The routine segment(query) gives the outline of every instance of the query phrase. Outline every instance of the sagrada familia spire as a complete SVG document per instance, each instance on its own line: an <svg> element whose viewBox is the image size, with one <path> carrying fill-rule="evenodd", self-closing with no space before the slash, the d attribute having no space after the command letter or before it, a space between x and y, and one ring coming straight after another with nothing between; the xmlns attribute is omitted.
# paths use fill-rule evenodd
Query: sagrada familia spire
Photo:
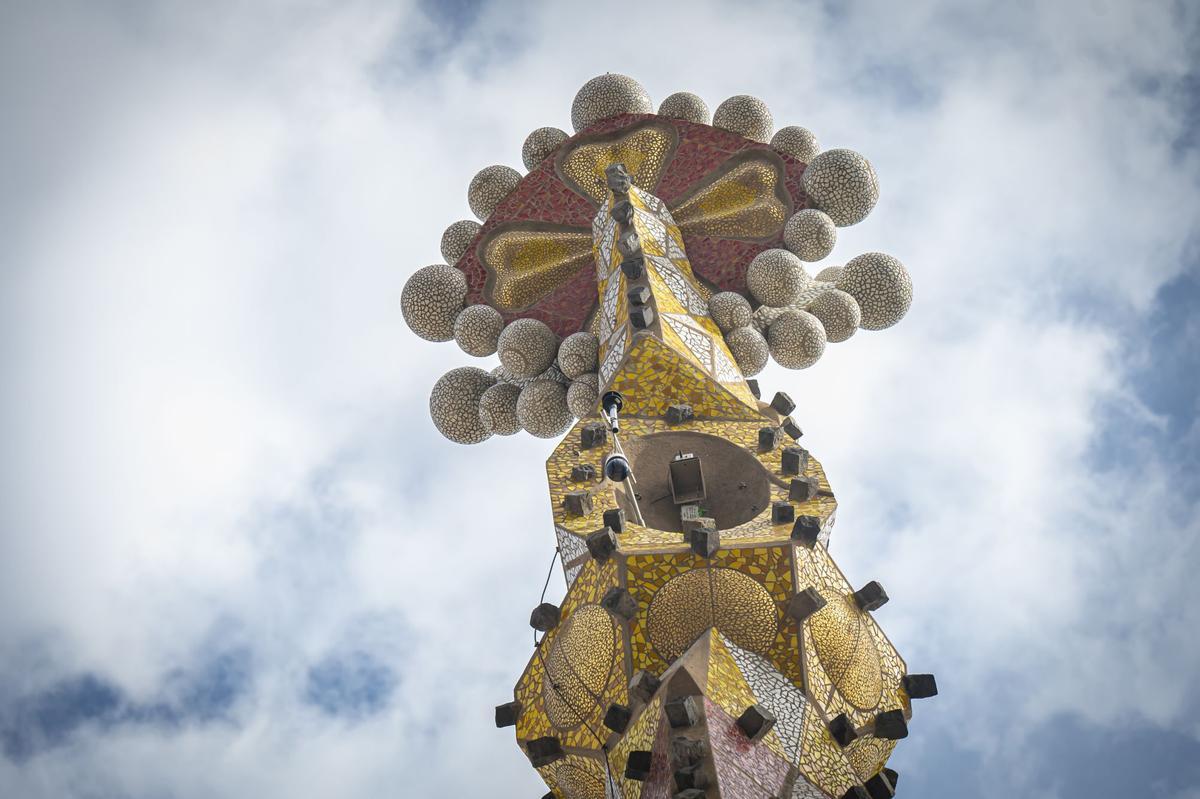
<svg viewBox="0 0 1200 799"><path fill-rule="evenodd" d="M892 797L899 778L886 762L912 717L912 700L937 694L932 674L912 674L872 616L889 599L879 582L850 583L827 551L838 502L819 461L801 446L796 402L784 391L763 402L755 376L770 360L795 370L815 364L828 344L899 322L911 304L911 280L899 259L871 251L810 276L803 265L831 255L838 227L862 221L878 199L878 182L870 162L850 150L820 151L812 133L796 126L775 131L765 103L746 95L728 99L712 114L695 94L672 94L655 112L643 87L628 77L608 73L586 83L572 105L573 136L553 128L538 128L524 143L525 177L504 166L487 167L470 183L469 204L482 223L456 221L441 239L445 263L420 268L403 288L402 309L412 331L431 341L455 340L468 355L500 358L495 370L458 367L437 381L429 402L434 423L445 436L464 445L523 430L545 439L565 435L546 462L558 551L569 590L560 605L542 602L530 614L536 645L510 699L495 707L496 726L515 728L517 742L557 799L752 799Z"/></svg>

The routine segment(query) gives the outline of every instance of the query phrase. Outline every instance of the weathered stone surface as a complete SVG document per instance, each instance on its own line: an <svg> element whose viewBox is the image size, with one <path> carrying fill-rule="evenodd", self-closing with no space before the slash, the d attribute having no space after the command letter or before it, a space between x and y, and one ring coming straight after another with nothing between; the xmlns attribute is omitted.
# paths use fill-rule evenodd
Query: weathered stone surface
<svg viewBox="0 0 1200 799"><path fill-rule="evenodd" d="M616 703L612 703L608 708L603 719L603 724L612 731L619 733L623 733L627 727L632 717L631 709L626 706Z"/></svg>
<svg viewBox="0 0 1200 799"><path fill-rule="evenodd" d="M630 753L627 760L624 775L626 779L638 781L644 781L649 776L652 762L652 752L644 750L635 750Z"/></svg>
<svg viewBox="0 0 1200 799"><path fill-rule="evenodd" d="M815 587L808 587L789 598L784 608L786 616L799 624L825 606L827 602Z"/></svg>
<svg viewBox="0 0 1200 799"><path fill-rule="evenodd" d="M642 306L631 309L629 313L629 318L634 328L641 329L648 328L653 322L655 318L654 310L652 306Z"/></svg>
<svg viewBox="0 0 1200 799"><path fill-rule="evenodd" d="M633 676L629 685L629 693L644 703L648 703L661 686L661 682L656 676L645 670L639 670Z"/></svg>
<svg viewBox="0 0 1200 799"><path fill-rule="evenodd" d="M676 769L673 775L676 788L679 792L676 797L693 789L703 790L709 786L709 779L703 763L695 763Z"/></svg>
<svg viewBox="0 0 1200 799"><path fill-rule="evenodd" d="M881 584L877 581L870 581L861 588L853 593L853 597L856 603L862 610L873 611L886 604L889 598Z"/></svg>
<svg viewBox="0 0 1200 799"><path fill-rule="evenodd" d="M627 621L631 620L637 615L638 607L637 601L626 589L614 587L609 589L601 600L601 606L613 614Z"/></svg>
<svg viewBox="0 0 1200 799"><path fill-rule="evenodd" d="M531 627L540 632L547 632L557 627L561 619L561 612L559 607L551 603L542 603L535 608L531 613L530 622Z"/></svg>
<svg viewBox="0 0 1200 799"><path fill-rule="evenodd" d="M627 295L630 305L636 307L646 305L650 300L652 295L648 287L644 286L636 286L628 290Z"/></svg>
<svg viewBox="0 0 1200 799"><path fill-rule="evenodd" d="M802 474L807 465L808 459L808 451L800 447L785 447L781 454L781 468L784 474L793 475L798 475Z"/></svg>
<svg viewBox="0 0 1200 799"><path fill-rule="evenodd" d="M772 524L785 524L793 522L795 517L795 509L789 502L780 500L772 502Z"/></svg>
<svg viewBox="0 0 1200 799"><path fill-rule="evenodd" d="M699 718L696 701L691 695L677 698L665 704L664 709L668 722L672 728L684 728L694 726Z"/></svg>
<svg viewBox="0 0 1200 799"><path fill-rule="evenodd" d="M757 399L761 399L761 390L757 379L752 378L745 381L753 396Z"/></svg>
<svg viewBox="0 0 1200 799"><path fill-rule="evenodd" d="M586 539L586 545L589 552L598 563L606 563L617 549L617 541L614 533L610 528L606 527L589 535Z"/></svg>
<svg viewBox="0 0 1200 799"><path fill-rule="evenodd" d="M572 467L571 480L575 482L580 482L593 481L596 476L595 468L590 464L577 464Z"/></svg>
<svg viewBox="0 0 1200 799"><path fill-rule="evenodd" d="M514 701L496 706L495 711L495 724L497 728L509 727L515 725L519 719L523 708L522 703L518 701Z"/></svg>
<svg viewBox="0 0 1200 799"><path fill-rule="evenodd" d="M789 500L796 502L803 502L808 501L816 497L820 488L818 479L810 476L801 476L792 479L789 490Z"/></svg>
<svg viewBox="0 0 1200 799"><path fill-rule="evenodd" d="M623 260L621 264L621 268L628 281L640 280L645 274L644 256L638 255L629 257Z"/></svg>
<svg viewBox="0 0 1200 799"><path fill-rule="evenodd" d="M776 427L764 427L759 429L759 450L765 452L773 450L779 444L780 429Z"/></svg>
<svg viewBox="0 0 1200 799"><path fill-rule="evenodd" d="M688 531L688 541L692 551L699 556L707 559L712 557L720 546L720 534L715 528L715 521L710 519L704 519L700 521L713 522L713 527L698 526Z"/></svg>
<svg viewBox="0 0 1200 799"><path fill-rule="evenodd" d="M867 780L864 785L871 799L890 799L895 796L895 784L889 778L886 769Z"/></svg>
<svg viewBox="0 0 1200 799"><path fill-rule="evenodd" d="M603 516L604 524L618 534L624 532L626 519L624 510L620 508L605 510Z"/></svg>
<svg viewBox="0 0 1200 799"><path fill-rule="evenodd" d="M790 414L795 409L796 405L790 396L784 392L780 391L775 394L770 404L773 409L781 415L786 416Z"/></svg>
<svg viewBox="0 0 1200 799"><path fill-rule="evenodd" d="M694 417L694 412L692 406L688 404L673 404L667 408L666 419L669 424L680 424L684 422L691 421Z"/></svg>
<svg viewBox="0 0 1200 799"><path fill-rule="evenodd" d="M557 737L549 736L529 741L526 746L529 757L534 767L538 769L566 756L560 741Z"/></svg>
<svg viewBox="0 0 1200 799"><path fill-rule="evenodd" d="M580 441L581 449L585 450L607 444L608 430L607 425L597 422L585 425L580 431Z"/></svg>
<svg viewBox="0 0 1200 799"><path fill-rule="evenodd" d="M911 699L929 698L937 695L938 691L934 674L908 674L903 677L903 688Z"/></svg>
<svg viewBox="0 0 1200 799"><path fill-rule="evenodd" d="M590 514L592 510L592 498L589 492L585 491L568 492L563 499L563 506L570 515L577 516L585 516Z"/></svg>
<svg viewBox="0 0 1200 799"><path fill-rule="evenodd" d="M677 768L702 761L708 756L708 746L706 741L702 739L696 739L680 735L672 738L670 760Z"/></svg>
<svg viewBox="0 0 1200 799"><path fill-rule="evenodd" d="M756 742L764 736L775 726L776 720L775 716L771 713L761 704L755 704L748 707L737 720L737 725L750 740Z"/></svg>
<svg viewBox="0 0 1200 799"><path fill-rule="evenodd" d="M833 738L840 746L844 748L859 737L854 725L845 713L841 713L832 719L829 723L828 729Z"/></svg>
<svg viewBox="0 0 1200 799"><path fill-rule="evenodd" d="M875 716L874 727L874 733L876 737L891 740L899 740L908 736L907 722L901 709L894 709L879 713Z"/></svg>
<svg viewBox="0 0 1200 799"><path fill-rule="evenodd" d="M816 544L821 531L821 521L819 517L808 515L799 515L794 522L791 534L791 539L801 545L810 548Z"/></svg>
<svg viewBox="0 0 1200 799"><path fill-rule="evenodd" d="M781 426L784 432L794 440L797 440L803 436L803 431L795 420L789 416L784 421Z"/></svg>

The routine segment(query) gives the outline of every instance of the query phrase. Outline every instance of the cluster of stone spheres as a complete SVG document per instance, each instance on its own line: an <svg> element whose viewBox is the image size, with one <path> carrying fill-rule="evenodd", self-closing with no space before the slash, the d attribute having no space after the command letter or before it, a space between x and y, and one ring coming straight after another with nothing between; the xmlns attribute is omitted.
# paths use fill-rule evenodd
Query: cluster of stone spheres
<svg viewBox="0 0 1200 799"><path fill-rule="evenodd" d="M811 274L804 264L825 260L833 252L839 227L857 224L869 214L879 197L878 179L869 160L848 149L821 150L813 132L795 125L776 129L766 103L744 94L725 99L711 115L704 100L686 91L670 95L655 109L644 87L626 75L606 74L589 81L576 95L570 113L575 136L555 127L539 127L523 142L522 157L528 176L502 164L485 167L470 182L466 199L477 220L451 223L440 240L444 262L419 268L404 286L400 304L407 324L420 338L440 342L454 340L465 353L482 358L498 355L499 365L489 370L461 367L444 375L433 388L429 407L436 426L450 440L468 444L524 430L543 439L556 437L597 409L601 344L597 295L568 294L574 278L588 272L590 237L557 230L489 233L490 229L531 223L546 215L538 195L549 195L545 174L558 170L562 185L582 196L589 188L564 157L616 155L641 164L663 161L658 139L639 133L621 141L586 142L588 132L618 121L671 120L682 132L667 168L630 168L634 186L655 193L654 178L668 179L702 159L685 146L707 134L733 155L711 172L724 173L671 209L679 218L684 247L691 259L697 287L740 372L748 378L761 372L770 357L785 368L802 369L817 363L828 344L847 341L858 329L881 330L897 323L910 307L913 283L898 258L871 251ZM775 185L760 186L765 170L726 167L746 153L762 159L768 149L782 166ZM568 300L593 306L591 315L572 318L548 307ZM696 254L711 248L709 275Z"/></svg>

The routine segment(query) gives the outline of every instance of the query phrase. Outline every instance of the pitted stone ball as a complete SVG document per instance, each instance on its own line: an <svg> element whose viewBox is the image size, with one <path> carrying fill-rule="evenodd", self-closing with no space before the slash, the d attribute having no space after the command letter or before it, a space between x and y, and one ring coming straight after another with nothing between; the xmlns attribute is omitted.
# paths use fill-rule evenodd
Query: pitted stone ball
<svg viewBox="0 0 1200 799"><path fill-rule="evenodd" d="M771 145L773 149L790 156L803 163L809 164L820 151L819 144L815 135L807 129L799 126L788 126L777 130L771 140Z"/></svg>
<svg viewBox="0 0 1200 799"><path fill-rule="evenodd" d="M536 380L521 389L517 405L517 415L522 427L534 436L541 438L552 438L562 434L571 425L573 418L567 404L567 387L558 382L546 380Z"/></svg>
<svg viewBox="0 0 1200 799"><path fill-rule="evenodd" d="M753 313L750 325L765 337L770 326L774 321L786 308L777 308L766 305L762 305Z"/></svg>
<svg viewBox="0 0 1200 799"><path fill-rule="evenodd" d="M521 388L510 383L498 382L480 395L479 416L483 428L494 434L505 436L512 435L520 431L521 426L517 416L517 403Z"/></svg>
<svg viewBox="0 0 1200 799"><path fill-rule="evenodd" d="M815 279L820 282L836 282L840 277L844 268L836 265L823 268L816 276Z"/></svg>
<svg viewBox="0 0 1200 799"><path fill-rule="evenodd" d="M782 367L793 369L802 369L811 366L817 362L823 353L826 342L826 333L819 320L809 312L793 309L787 309L776 318L769 328L767 339L771 355Z"/></svg>
<svg viewBox="0 0 1200 799"><path fill-rule="evenodd" d="M468 203L472 211L481 222L486 221L495 209L521 181L521 174L514 169L504 165L492 165L481 170L472 178L468 190Z"/></svg>
<svg viewBox="0 0 1200 799"><path fill-rule="evenodd" d="M435 264L418 269L405 284L401 297L401 308L403 316L410 329L419 336L430 341L450 341L454 336L454 326L455 320L464 303L468 288L465 275L459 270L444 264Z"/></svg>
<svg viewBox="0 0 1200 799"><path fill-rule="evenodd" d="M567 404L570 411L576 418L584 418L596 412L599 400L598 383L598 375L592 371L578 376L569 386L567 392Z"/></svg>
<svg viewBox="0 0 1200 799"><path fill-rule="evenodd" d="M694 94L687 92L677 92L667 97L659 106L658 115L699 124L709 124L711 118L708 106L701 98Z"/></svg>
<svg viewBox="0 0 1200 799"><path fill-rule="evenodd" d="M482 227L479 223L473 220L459 220L447 227L442 236L440 244L440 251L447 264L454 264L465 255L471 242Z"/></svg>
<svg viewBox="0 0 1200 799"><path fill-rule="evenodd" d="M767 104L760 99L749 95L738 95L729 98L719 105L713 115L713 126L735 133L751 140L766 143L771 139L773 127L773 119Z"/></svg>
<svg viewBox="0 0 1200 799"><path fill-rule="evenodd" d="M500 334L505 326L503 318L499 311L485 304L476 304L464 308L458 315L454 324L454 337L456 342L465 353L478 357L484 357L496 353Z"/></svg>
<svg viewBox="0 0 1200 799"><path fill-rule="evenodd" d="M744 296L736 292L720 292L712 295L708 303L709 314L722 332L727 332L750 324L753 312L749 303Z"/></svg>
<svg viewBox="0 0 1200 799"><path fill-rule="evenodd" d="M530 378L538 375L550 368L554 361L558 346L557 337L547 325L539 320L528 318L522 318L509 323L501 333L498 342L498 351L501 364L513 376L519 378Z"/></svg>
<svg viewBox="0 0 1200 799"><path fill-rule="evenodd" d="M480 401L485 391L496 384L496 379L486 371L475 367L461 367L449 371L436 382L431 393L429 403L431 417L437 429L447 438L457 443L472 444L481 442L490 437L491 433L483 424L480 417Z"/></svg>
<svg viewBox="0 0 1200 799"><path fill-rule="evenodd" d="M574 379L586 373L595 371L598 366L599 341L596 335L587 331L579 331L566 337L559 346L558 353L558 365L563 374L570 379Z"/></svg>
<svg viewBox="0 0 1200 799"><path fill-rule="evenodd" d="M760 373L767 364L769 357L769 348L766 340L760 332L751 326L747 325L732 330L725 334L725 341L740 370L745 377L752 377Z"/></svg>
<svg viewBox="0 0 1200 799"><path fill-rule="evenodd" d="M837 282L837 288L853 296L861 310L861 327L868 330L880 330L894 325L905 315L911 304L913 288L910 275L900 261L892 256L877 252L870 252L856 257L846 264Z"/></svg>
<svg viewBox="0 0 1200 799"><path fill-rule="evenodd" d="M524 142L522 149L522 160L526 169L532 171L554 152L569 136L566 132L554 127L541 127L531 132Z"/></svg>
<svg viewBox="0 0 1200 799"><path fill-rule="evenodd" d="M771 249L763 251L756 255L747 268L746 275L747 287L756 300L765 305L776 307L782 307L792 304L800 293L811 281L800 260L792 253L784 249Z"/></svg>
<svg viewBox="0 0 1200 799"><path fill-rule="evenodd" d="M852 225L866 218L878 200L879 188L877 176L870 162L859 153L846 149L834 149L820 153L808 165L803 174L804 189L815 206L827 213L837 226Z"/></svg>
<svg viewBox="0 0 1200 799"><path fill-rule="evenodd" d="M783 235L785 246L803 261L812 262L822 260L832 252L837 239L837 229L831 218L822 211L814 209L803 209L790 217L785 225Z"/></svg>
<svg viewBox="0 0 1200 799"><path fill-rule="evenodd" d="M620 74L608 73L589 80L577 93L572 104L572 124L576 133L601 120L622 114L654 114L654 107L644 87L634 79Z"/></svg>
<svg viewBox="0 0 1200 799"><path fill-rule="evenodd" d="M835 343L842 342L850 338L856 331L861 321L861 311L855 298L842 290L834 289L824 293L807 306L807 310L820 321L825 331L827 341Z"/></svg>

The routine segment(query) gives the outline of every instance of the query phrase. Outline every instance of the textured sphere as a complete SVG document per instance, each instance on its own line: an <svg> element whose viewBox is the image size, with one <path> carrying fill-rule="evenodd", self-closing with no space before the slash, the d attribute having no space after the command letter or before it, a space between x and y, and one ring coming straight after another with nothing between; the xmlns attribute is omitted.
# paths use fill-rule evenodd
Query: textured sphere
<svg viewBox="0 0 1200 799"><path fill-rule="evenodd" d="M483 357L496 353L499 337L504 327L503 316L495 309L485 304L476 304L464 308L458 315L454 324L454 337L456 342L465 353L478 357Z"/></svg>
<svg viewBox="0 0 1200 799"><path fill-rule="evenodd" d="M680 119L699 124L710 124L710 112L706 103L697 95L687 92L677 92L667 97L659 106L658 115L666 117Z"/></svg>
<svg viewBox="0 0 1200 799"><path fill-rule="evenodd" d="M591 79L583 85L574 98L571 112L573 129L577 132L601 120L626 113L653 114L654 110L650 97L642 85L632 78L614 73L608 73Z"/></svg>
<svg viewBox="0 0 1200 799"><path fill-rule="evenodd" d="M401 308L404 319L412 331L422 338L432 341L447 341L453 338L455 320L464 303L467 292L467 283L464 274L459 270L444 264L435 264L418 269L405 284L401 297Z"/></svg>
<svg viewBox="0 0 1200 799"><path fill-rule="evenodd" d="M570 379L574 379L586 373L596 371L598 364L599 341L596 335L586 331L581 331L567 336L558 347L558 365L563 374Z"/></svg>
<svg viewBox="0 0 1200 799"><path fill-rule="evenodd" d="M532 171L556 150L569 136L566 132L554 127L541 127L531 132L524 142L522 149L522 159L526 169Z"/></svg>
<svg viewBox="0 0 1200 799"><path fill-rule="evenodd" d="M725 336L725 342L744 376L751 377L760 373L767 364L769 356L769 348L766 340L760 332L753 327L747 325L730 331Z"/></svg>
<svg viewBox="0 0 1200 799"><path fill-rule="evenodd" d="M517 403L521 388L510 383L498 382L481 394L479 406L479 416L482 427L492 433L504 436L512 435L518 432L521 428L517 413Z"/></svg>
<svg viewBox="0 0 1200 799"><path fill-rule="evenodd" d="M544 323L536 319L525 318L515 320L506 326L500 335L498 342L499 360L510 375L519 378L532 378L545 371L553 364L558 346L557 338L551 329Z"/></svg>
<svg viewBox="0 0 1200 799"><path fill-rule="evenodd" d="M807 306L807 311L820 321L825 331L827 341L835 343L842 342L848 339L854 334L861 322L861 312L858 304L854 297L843 291L835 289L824 293Z"/></svg>
<svg viewBox="0 0 1200 799"><path fill-rule="evenodd" d="M808 165L803 174L804 189L815 206L827 213L837 226L846 226L854 224L866 218L878 200L879 188L877 177L869 161L861 155L848 149L835 149L820 153Z"/></svg>
<svg viewBox="0 0 1200 799"><path fill-rule="evenodd" d="M517 404L517 415L521 425L527 431L538 438L551 438L562 434L571 424L574 418L567 405L567 387L555 381L537 380L521 389Z"/></svg>
<svg viewBox="0 0 1200 799"><path fill-rule="evenodd" d="M465 255L469 247L470 243L481 228L480 224L473 220L459 220L447 227L442 236L440 244L440 251L447 264L454 264Z"/></svg>
<svg viewBox="0 0 1200 799"><path fill-rule="evenodd" d="M569 386L567 392L567 404L572 415L578 418L584 418L596 412L599 400L598 387L598 375L592 371L579 376Z"/></svg>
<svg viewBox="0 0 1200 799"><path fill-rule="evenodd" d="M785 309L762 305L753 313L750 325L765 337L770 326L774 321Z"/></svg>
<svg viewBox="0 0 1200 799"><path fill-rule="evenodd" d="M475 367L461 367L449 371L436 382L431 393L429 403L431 417L436 427L447 439L462 444L480 443L490 437L491 433L483 424L480 417L480 401L485 391L496 384L496 379L486 371Z"/></svg>
<svg viewBox="0 0 1200 799"><path fill-rule="evenodd" d="M811 280L798 257L784 249L771 249L760 252L750 263L746 272L746 281L749 291L759 302L769 306L780 307L793 303L805 287Z"/></svg>
<svg viewBox="0 0 1200 799"><path fill-rule="evenodd" d="M769 329L767 338L771 356L783 367L793 369L806 368L816 363L822 355L826 342L826 333L819 320L810 313L801 310L787 309L776 318Z"/></svg>
<svg viewBox="0 0 1200 799"><path fill-rule="evenodd" d="M799 126L788 126L777 130L771 140L772 148L806 164L810 163L820 151L819 144L815 135L807 129Z"/></svg>
<svg viewBox="0 0 1200 799"><path fill-rule="evenodd" d="M481 170L472 178L468 190L468 203L472 211L480 221L485 221L500 203L520 182L522 176L516 170L504 165L492 165Z"/></svg>
<svg viewBox="0 0 1200 799"><path fill-rule="evenodd" d="M773 127L773 118L765 102L758 98L747 95L738 95L729 98L719 105L713 115L713 126L735 133L752 140L765 143L771 139Z"/></svg>
<svg viewBox="0 0 1200 799"><path fill-rule="evenodd" d="M831 253L836 242L837 229L831 218L822 211L814 209L803 209L790 217L785 225L783 237L785 245L788 249L803 261L820 261Z"/></svg>
<svg viewBox="0 0 1200 799"><path fill-rule="evenodd" d="M727 332L750 324L753 312L749 303L743 295L735 292L720 292L713 295L708 301L709 314L722 332Z"/></svg>
<svg viewBox="0 0 1200 799"><path fill-rule="evenodd" d="M905 315L911 304L913 288L911 278L902 263L897 259L884 253L870 252L856 257L846 264L837 282L837 288L851 295L857 302L861 310L861 327L868 330L881 330L895 324Z"/></svg>
<svg viewBox="0 0 1200 799"><path fill-rule="evenodd" d="M840 266L829 266L821 270L816 276L815 280L822 282L836 282L840 277L844 268Z"/></svg>

